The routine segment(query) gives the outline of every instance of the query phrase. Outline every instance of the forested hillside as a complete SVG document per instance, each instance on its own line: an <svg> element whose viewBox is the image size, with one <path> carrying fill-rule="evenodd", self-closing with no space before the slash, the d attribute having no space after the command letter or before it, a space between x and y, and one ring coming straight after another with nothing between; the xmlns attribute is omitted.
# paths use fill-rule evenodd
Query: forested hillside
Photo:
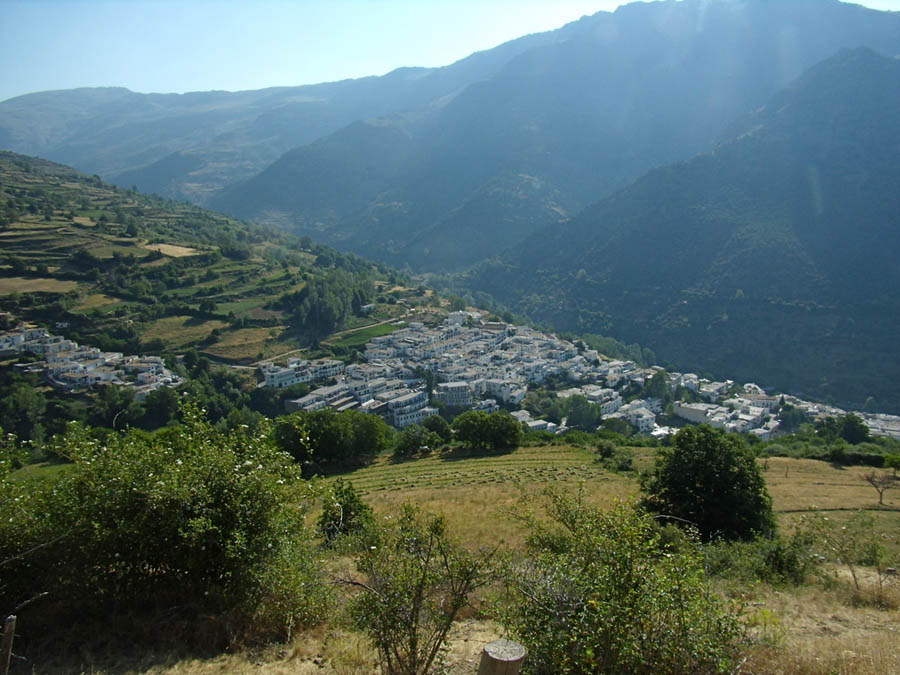
<svg viewBox="0 0 900 675"><path fill-rule="evenodd" d="M900 170L896 158L900 140L900 61L859 49L845 51L808 72L761 110L735 125L734 138L707 155L651 172L632 186L590 207L568 224L545 228L498 261L483 266L471 280L474 288L490 291L519 310L559 327L605 333L652 348L662 362L678 368L751 380L786 391L801 392L848 405L897 412L900 406L895 384L900 374L896 336L900 327L900 269L896 264L900 250Z"/></svg>
<svg viewBox="0 0 900 675"><path fill-rule="evenodd" d="M844 47L869 46L887 55L900 54L900 16L831 0L636 3L586 17L555 32L558 39L522 52L496 73L448 98L411 112L353 124L321 140L289 152L257 176L224 192L212 202L221 210L277 223L366 256L426 271L458 269L521 241L538 227L576 215L585 206L625 186L650 169L709 150L735 119L753 110L811 66Z"/></svg>

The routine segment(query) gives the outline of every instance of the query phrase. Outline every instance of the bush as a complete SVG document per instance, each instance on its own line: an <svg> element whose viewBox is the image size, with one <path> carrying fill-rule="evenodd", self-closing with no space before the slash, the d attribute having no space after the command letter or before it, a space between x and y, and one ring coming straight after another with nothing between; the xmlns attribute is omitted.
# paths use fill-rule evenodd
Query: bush
<svg viewBox="0 0 900 675"><path fill-rule="evenodd" d="M357 626L368 633L377 648L383 673L418 675L430 672L439 661L447 634L455 617L468 602L470 593L486 582L489 556L470 553L453 542L448 535L443 517L432 515L424 516L411 505L405 505L397 523L370 529L357 563L358 571L364 575L364 581L346 580L350 584L364 590L352 602L351 613Z"/></svg>
<svg viewBox="0 0 900 675"><path fill-rule="evenodd" d="M507 575L516 597L499 612L510 633L528 648L527 671L537 673L657 673L730 672L743 633L736 614L709 592L703 570L703 559L697 540L686 537L677 550L664 547L659 538L660 529L649 516L634 507L621 505L604 512L584 504L582 499L551 493L550 514L556 527L534 525L526 557L511 564Z"/></svg>
<svg viewBox="0 0 900 675"><path fill-rule="evenodd" d="M456 439L465 445L471 447L497 450L507 448L515 448L521 443L523 436L522 425L506 412L490 413L470 410L461 414L455 418L451 426Z"/></svg>
<svg viewBox="0 0 900 675"><path fill-rule="evenodd" d="M7 560L1 605L4 609L45 592L48 596L25 611L19 619L52 635L64 632L76 616L81 626L104 625L103 634L115 639L159 638L165 630L157 619L164 614L182 645L194 637L208 644L211 629L219 641L265 639L288 634L292 628L319 619L325 600L296 505L299 473L288 455L276 451L262 434L220 433L191 408L184 410L185 424L151 436L139 431L98 437L76 425L54 443L55 453L73 462L54 479L9 482L7 495L20 508L5 510L0 529L0 560Z"/></svg>
<svg viewBox="0 0 900 675"><path fill-rule="evenodd" d="M380 417L352 410L338 413L330 408L313 412L300 412L278 418L275 422L273 434L277 446L282 450L291 454L297 461L315 471L323 471L340 467L354 466L365 463L390 446L392 430Z"/></svg>
<svg viewBox="0 0 900 675"><path fill-rule="evenodd" d="M395 437L395 445L393 455L396 459L405 459L420 454L426 453L440 445L442 441L439 435L418 424L411 424L401 430Z"/></svg>
<svg viewBox="0 0 900 675"><path fill-rule="evenodd" d="M372 508L363 501L350 483L338 478L328 492L324 500L322 512L317 522L318 531L325 537L327 543L331 543L335 538L343 534L355 534L362 531L372 523Z"/></svg>
<svg viewBox="0 0 900 675"><path fill-rule="evenodd" d="M775 532L775 519L763 476L744 440L703 425L683 428L674 438L672 447L661 449L653 472L642 481L642 490L646 493L642 504L650 510L697 528L704 541L716 539L751 539Z"/></svg>
<svg viewBox="0 0 900 675"><path fill-rule="evenodd" d="M707 547L707 558L710 575L735 579L746 582L763 581L774 585L803 584L818 566L818 561L811 551L812 539L807 533L799 532L787 540L777 537L770 539L761 538L746 542L717 542Z"/></svg>

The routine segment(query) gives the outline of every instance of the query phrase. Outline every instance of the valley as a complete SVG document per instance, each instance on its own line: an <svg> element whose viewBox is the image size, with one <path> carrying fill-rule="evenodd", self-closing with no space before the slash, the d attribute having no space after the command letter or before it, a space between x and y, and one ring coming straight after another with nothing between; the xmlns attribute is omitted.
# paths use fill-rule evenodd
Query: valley
<svg viewBox="0 0 900 675"><path fill-rule="evenodd" d="M0 102L0 619L0 672L201 675L207 673L474 674L488 642L511 638L528 651L521 673L755 673L867 675L900 672L900 385L900 12L832 0L674 0L597 3L576 20L582 3L520 3L495 26L499 3L403 6L321 3L133 3L0 5L0 24L18 27L2 45L16 96ZM271 72L296 79L305 66L369 75L331 82L272 86ZM482 51L443 59L436 50L446 38L480 38ZM510 40L510 30L531 14L564 18ZM388 54L410 42L421 65L391 62ZM223 82L217 75L241 76L239 91L191 91ZM65 81L62 89L35 91L36 81Z"/></svg>

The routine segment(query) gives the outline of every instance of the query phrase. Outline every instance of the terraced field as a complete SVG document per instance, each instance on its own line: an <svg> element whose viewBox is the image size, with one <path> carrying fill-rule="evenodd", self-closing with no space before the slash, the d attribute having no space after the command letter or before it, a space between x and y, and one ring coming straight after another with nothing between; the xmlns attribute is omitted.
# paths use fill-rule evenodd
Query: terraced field
<svg viewBox="0 0 900 675"><path fill-rule="evenodd" d="M86 344L128 340L147 345L148 351L196 349L209 357L245 364L297 349L328 330L367 327L406 313L408 306L423 302L422 292L396 284L396 273L307 242L305 251L295 237L195 207L117 188L58 164L0 151L0 308L21 319L49 323L63 322ZM317 282L313 307L298 319L292 309L278 306L279 299L301 292L311 281ZM354 291L357 305L369 302L376 281L382 293L388 286L396 294L379 302L370 316L347 311ZM377 325L373 330L337 336L338 347L358 346L392 329ZM329 323L322 316L340 317Z"/></svg>

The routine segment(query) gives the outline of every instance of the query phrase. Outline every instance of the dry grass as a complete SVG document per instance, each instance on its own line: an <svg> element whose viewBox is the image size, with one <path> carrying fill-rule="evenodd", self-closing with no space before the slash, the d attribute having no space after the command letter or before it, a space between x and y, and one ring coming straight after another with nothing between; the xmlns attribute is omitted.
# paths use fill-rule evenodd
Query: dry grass
<svg viewBox="0 0 900 675"><path fill-rule="evenodd" d="M161 244L150 244L142 245L141 248L153 251L158 251L169 257L177 258L193 256L198 254L197 250L193 248L169 244L159 243Z"/></svg>
<svg viewBox="0 0 900 675"><path fill-rule="evenodd" d="M397 463L384 456L373 465L344 475L379 513L396 513L403 502L412 502L429 511L444 514L451 529L469 546L520 546L526 531L513 514L540 502L540 493L550 485L574 491L583 485L592 504L610 505L615 499L625 499L637 493L637 483L630 477L605 471L595 461L595 454L589 449L568 446L522 447L508 453L485 453L464 457L437 453L425 458Z"/></svg>
<svg viewBox="0 0 900 675"><path fill-rule="evenodd" d="M69 281L62 281L50 278L34 278L12 277L0 278L0 295L10 294L18 292L35 292L64 293L73 290L78 286L77 282Z"/></svg>
<svg viewBox="0 0 900 675"><path fill-rule="evenodd" d="M201 320L184 315L162 318L154 322L141 336L146 340L156 338L162 339L169 348L176 348L198 342L206 338L213 329L222 329L227 327L228 323L217 320Z"/></svg>
<svg viewBox="0 0 900 675"><path fill-rule="evenodd" d="M761 461L768 488L774 500L776 509L781 512L800 511L812 508L818 510L874 508L877 504L877 492L860 477L869 469L861 467L838 467L823 461L787 458L769 458ZM887 491L885 495L885 506L900 508L900 494Z"/></svg>
<svg viewBox="0 0 900 675"><path fill-rule="evenodd" d="M99 308L115 306L121 303L119 299L100 293L87 295L83 298L80 303L73 308L76 311L86 311Z"/></svg>
<svg viewBox="0 0 900 675"><path fill-rule="evenodd" d="M237 361L255 361L261 352L264 359L296 346L287 342L282 342L272 337L273 328L269 327L249 328L230 331L223 331L218 341L209 347L204 348L203 352L212 356Z"/></svg>
<svg viewBox="0 0 900 675"><path fill-rule="evenodd" d="M769 629L778 640L773 644L763 642L751 650L742 673L830 675L834 673L845 675L881 675L900 672L900 652L896 643L900 635L900 612L847 606L844 601L846 589L840 586L829 592L818 586L811 586L786 593L767 590L755 597L755 602L774 617Z"/></svg>

